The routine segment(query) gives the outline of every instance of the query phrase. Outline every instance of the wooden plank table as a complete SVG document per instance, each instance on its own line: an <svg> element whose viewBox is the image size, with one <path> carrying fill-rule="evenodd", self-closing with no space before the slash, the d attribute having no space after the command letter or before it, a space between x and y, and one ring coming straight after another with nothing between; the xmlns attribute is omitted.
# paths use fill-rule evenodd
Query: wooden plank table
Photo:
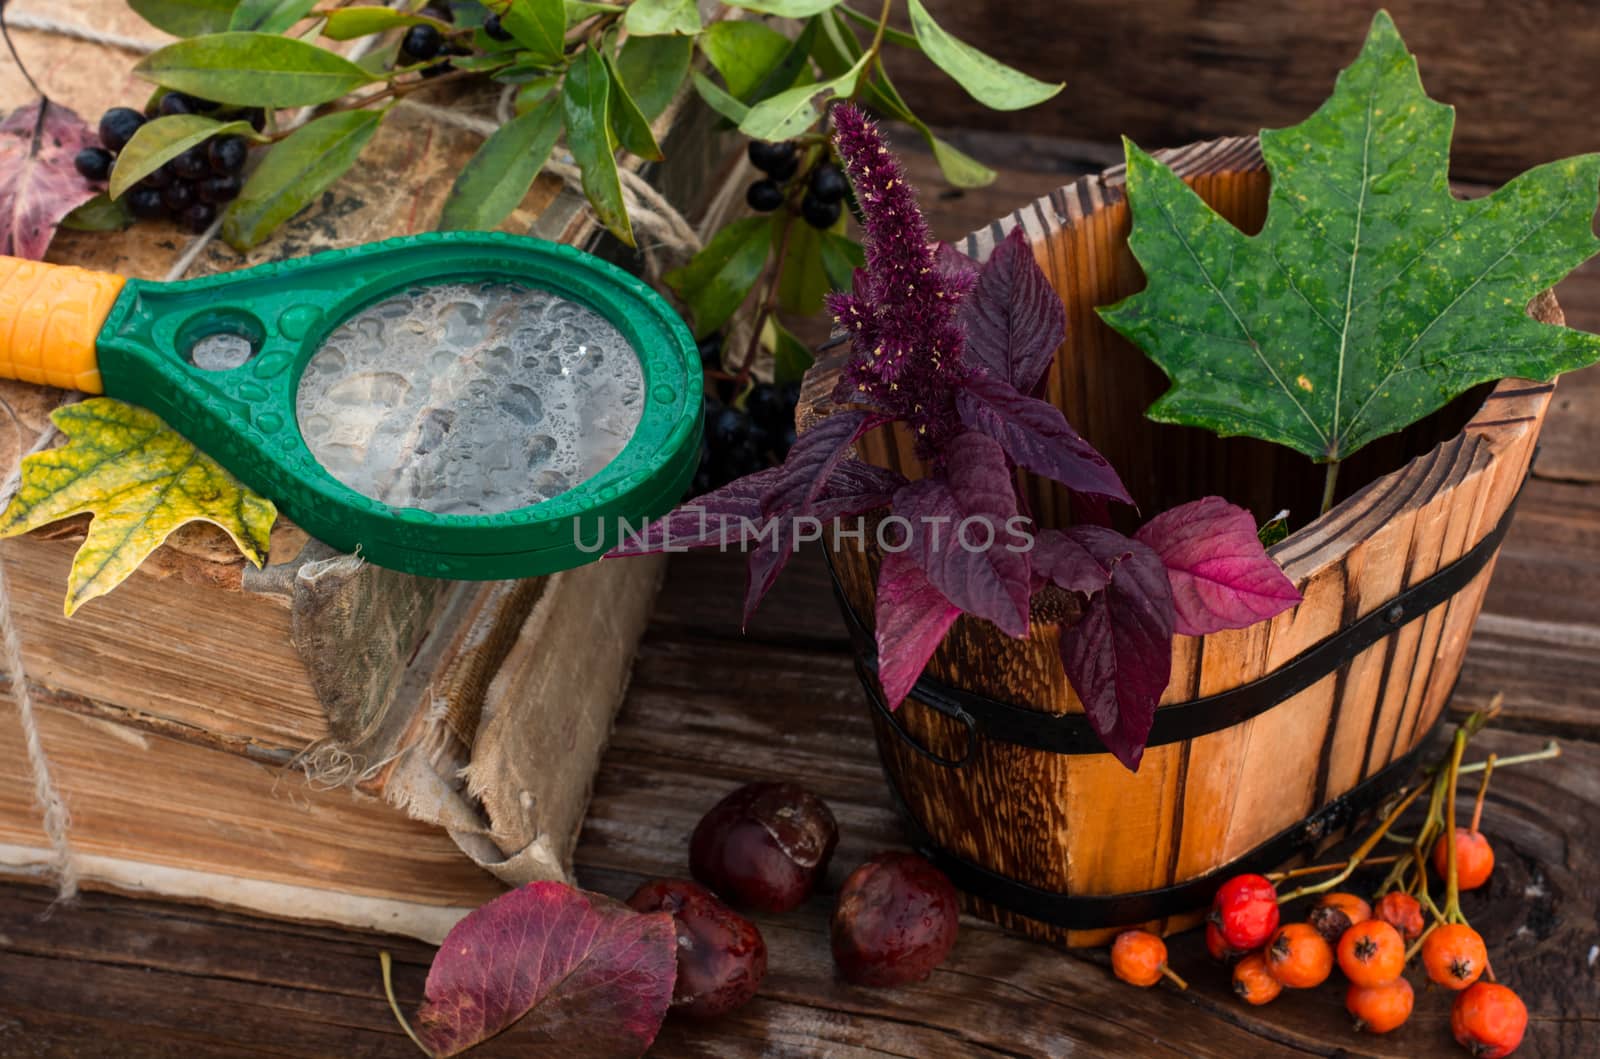
<svg viewBox="0 0 1600 1059"><path fill-rule="evenodd" d="M1497 971L1526 997L1533 1019L1520 1056L1579 1057L1600 1053L1600 842L1600 450L1600 373L1564 381L1454 702L1463 711L1503 688L1509 697L1503 724L1481 737L1478 750L1515 754L1560 736L1566 749L1559 761L1496 774L1485 823L1500 858L1491 884L1464 901L1489 942ZM818 554L794 562L746 634L737 627L744 575L737 557L700 554L675 558L601 774L578 856L582 884L621 897L649 876L685 874L687 837L699 815L734 785L760 778L793 778L818 790L836 810L843 834L827 888L868 854L902 842L873 750L870 725ZM826 937L830 898L824 893L790 915L757 919L770 947L770 971L759 997L744 1009L708 1025L669 1019L654 1056L1463 1056L1448 1035L1448 997L1423 989L1409 1025L1383 1039L1353 1033L1334 984L1253 1010L1236 1002L1193 934L1174 940L1172 959L1194 988L1136 990L1112 979L1102 952L1067 953L1011 937L968 917L951 958L922 984L888 992L849 986L834 980ZM0 886L0 1057L404 1056L415 1053L391 1018L379 980L377 952L395 953L397 992L408 1007L418 1002L431 949L414 941L257 920L202 908L94 894L50 916L47 890ZM1038 144L1032 169L1007 171L998 193L927 198L941 235L954 236L1069 178L1084 156ZM1600 331L1600 272L1561 289L1572 323ZM472 1054L522 1055L509 1037ZM914 156L913 177L933 189L932 165Z"/></svg>

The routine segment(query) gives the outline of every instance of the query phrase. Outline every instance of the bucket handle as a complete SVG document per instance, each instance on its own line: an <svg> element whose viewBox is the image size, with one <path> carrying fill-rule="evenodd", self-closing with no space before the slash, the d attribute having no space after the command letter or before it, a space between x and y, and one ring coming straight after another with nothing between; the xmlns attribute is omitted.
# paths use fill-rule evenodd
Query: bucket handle
<svg viewBox="0 0 1600 1059"><path fill-rule="evenodd" d="M867 693L868 702L900 740L922 757L935 764L950 769L964 769L971 763L979 741L978 727L975 718L958 704L918 699L924 705L965 725L967 730L963 751L959 758L950 758L936 752L922 743L907 730L885 703L875 680L869 679L865 672L859 672L861 682Z"/></svg>

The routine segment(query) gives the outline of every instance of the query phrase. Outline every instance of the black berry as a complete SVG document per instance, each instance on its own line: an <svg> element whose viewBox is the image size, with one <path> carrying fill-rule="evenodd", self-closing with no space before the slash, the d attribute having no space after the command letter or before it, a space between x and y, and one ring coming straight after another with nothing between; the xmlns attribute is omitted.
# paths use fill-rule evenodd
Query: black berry
<svg viewBox="0 0 1600 1059"><path fill-rule="evenodd" d="M499 15L491 13L486 19L483 25L483 29L486 35L495 41L505 42L513 39L512 34L503 28Z"/></svg>
<svg viewBox="0 0 1600 1059"><path fill-rule="evenodd" d="M839 219L842 209L840 201L826 202L817 197L814 192L808 190L801 203L801 214L808 224L819 229L828 229Z"/></svg>
<svg viewBox="0 0 1600 1059"><path fill-rule="evenodd" d="M190 205L195 199L194 191L191 185L182 181L171 183L160 191L161 199L166 208L176 214Z"/></svg>
<svg viewBox="0 0 1600 1059"><path fill-rule="evenodd" d="M202 203L221 204L230 202L240 194L241 184L239 177L234 174L225 174L206 178L195 185L195 194Z"/></svg>
<svg viewBox="0 0 1600 1059"><path fill-rule="evenodd" d="M185 208L176 218L178 225L185 230L194 234L201 234L207 230L216 217L216 211L213 205L202 202L195 202Z"/></svg>
<svg viewBox="0 0 1600 1059"><path fill-rule="evenodd" d="M138 182L138 186L160 190L170 184L176 179L173 170L171 161L148 174Z"/></svg>
<svg viewBox="0 0 1600 1059"><path fill-rule="evenodd" d="M74 166L82 176L91 181L102 181L108 178L115 158L111 152L103 148L90 146L79 150L74 158Z"/></svg>
<svg viewBox="0 0 1600 1059"><path fill-rule="evenodd" d="M98 128L99 137L103 146L113 152L120 151L139 128L146 122L146 118L140 112L127 107L117 107L107 110L101 117Z"/></svg>
<svg viewBox="0 0 1600 1059"><path fill-rule="evenodd" d="M720 371L722 367L722 352L723 338L721 332L716 332L696 342L704 371Z"/></svg>
<svg viewBox="0 0 1600 1059"><path fill-rule="evenodd" d="M824 203L840 202L849 190L849 184L841 170L832 164L826 163L817 168L812 177L809 191Z"/></svg>
<svg viewBox="0 0 1600 1059"><path fill-rule="evenodd" d="M768 463L763 451L754 438L745 437L728 447L722 455L722 468L725 480L729 481L755 473L766 468Z"/></svg>
<svg viewBox="0 0 1600 1059"><path fill-rule="evenodd" d="M708 437L713 447L727 447L748 439L749 429L749 421L747 416L736 408L724 406L717 410L714 418L708 420Z"/></svg>
<svg viewBox="0 0 1600 1059"><path fill-rule="evenodd" d="M746 408L753 422L771 434L780 434L784 428L792 422L792 409L786 407L783 391L773 383L757 383L746 397Z"/></svg>
<svg viewBox="0 0 1600 1059"><path fill-rule="evenodd" d="M429 66L421 71L421 77L429 79L438 77L451 72L456 68L450 62L446 61Z"/></svg>
<svg viewBox="0 0 1600 1059"><path fill-rule="evenodd" d="M796 146L790 142L773 144L760 141L752 141L747 148L748 157L754 166L781 182L793 175L798 165L798 152Z"/></svg>
<svg viewBox="0 0 1600 1059"><path fill-rule="evenodd" d="M781 206L784 200L784 195L778 183L770 178L751 183L747 191L747 202L751 208L761 212L770 212Z"/></svg>
<svg viewBox="0 0 1600 1059"><path fill-rule="evenodd" d="M168 92L161 100L158 106L158 115L163 116L170 116L195 113L198 109L195 105L195 101L184 93L176 92Z"/></svg>
<svg viewBox="0 0 1600 1059"><path fill-rule="evenodd" d="M156 188L140 186L135 186L125 197L130 211L135 217L143 219L157 219L166 215L166 209L162 199L162 191Z"/></svg>
<svg viewBox="0 0 1600 1059"><path fill-rule="evenodd" d="M240 112L238 116L240 120L247 121L256 132L263 131L266 125L266 112L264 108L254 107Z"/></svg>
<svg viewBox="0 0 1600 1059"><path fill-rule="evenodd" d="M438 55L443 46L443 39L438 29L430 25L423 24L411 27L404 36L402 46L402 53L416 60L428 60Z"/></svg>
<svg viewBox="0 0 1600 1059"><path fill-rule="evenodd" d="M202 144L188 149L171 160L173 173L181 180L196 181L210 175L211 167L207 145Z"/></svg>
<svg viewBox="0 0 1600 1059"><path fill-rule="evenodd" d="M240 172L245 162L248 150L246 141L240 136L224 136L210 141L208 147L208 160L211 170L218 174L230 174Z"/></svg>
<svg viewBox="0 0 1600 1059"><path fill-rule="evenodd" d="M716 488L718 484L710 466L708 450L703 450L702 462L696 473L689 489L685 495L686 499L702 496Z"/></svg>

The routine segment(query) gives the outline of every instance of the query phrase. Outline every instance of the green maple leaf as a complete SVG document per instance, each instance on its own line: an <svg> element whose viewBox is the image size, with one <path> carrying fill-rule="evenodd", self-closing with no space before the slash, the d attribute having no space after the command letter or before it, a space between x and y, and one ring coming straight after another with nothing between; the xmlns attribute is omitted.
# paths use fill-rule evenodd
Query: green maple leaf
<svg viewBox="0 0 1600 1059"><path fill-rule="evenodd" d="M1340 74L1334 94L1305 123L1260 134L1272 187L1264 229L1251 238L1217 215L1171 170L1127 142L1128 193L1134 219L1130 245L1150 280L1147 289L1100 311L1107 323L1148 352L1174 384L1147 412L1153 419L1282 443L1322 462L1340 461L1367 443L1428 415L1474 385L1509 376L1544 379L1600 360L1600 337L1537 322L1526 315L1527 304L1600 249L1592 227L1600 186L1600 155L1585 155L1532 168L1486 198L1459 200L1447 188L1447 163L1454 111L1425 95L1412 58L1386 12L1378 13L1359 59Z"/></svg>

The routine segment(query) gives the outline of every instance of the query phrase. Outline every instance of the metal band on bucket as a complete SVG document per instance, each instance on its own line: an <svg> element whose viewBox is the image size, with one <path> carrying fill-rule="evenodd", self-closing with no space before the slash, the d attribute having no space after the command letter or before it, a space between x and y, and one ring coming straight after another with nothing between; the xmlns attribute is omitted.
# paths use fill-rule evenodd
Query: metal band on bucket
<svg viewBox="0 0 1600 1059"><path fill-rule="evenodd" d="M1157 709L1146 747L1153 747L1194 739L1245 722L1317 683L1379 641L1446 602L1472 582L1494 557L1512 522L1521 488L1491 532L1457 559L1396 595L1387 603L1303 651L1293 659L1260 678L1230 690ZM943 758L918 742L884 706L876 691L877 655L872 635L845 596L830 554L825 552L837 602L849 628L859 671L870 702L900 738L921 755L946 767L964 767L971 759L980 738L1058 754L1098 754L1107 752L1085 715L1047 713L952 686L926 675L919 678L908 697L963 724L967 729L967 746L959 758Z"/></svg>

